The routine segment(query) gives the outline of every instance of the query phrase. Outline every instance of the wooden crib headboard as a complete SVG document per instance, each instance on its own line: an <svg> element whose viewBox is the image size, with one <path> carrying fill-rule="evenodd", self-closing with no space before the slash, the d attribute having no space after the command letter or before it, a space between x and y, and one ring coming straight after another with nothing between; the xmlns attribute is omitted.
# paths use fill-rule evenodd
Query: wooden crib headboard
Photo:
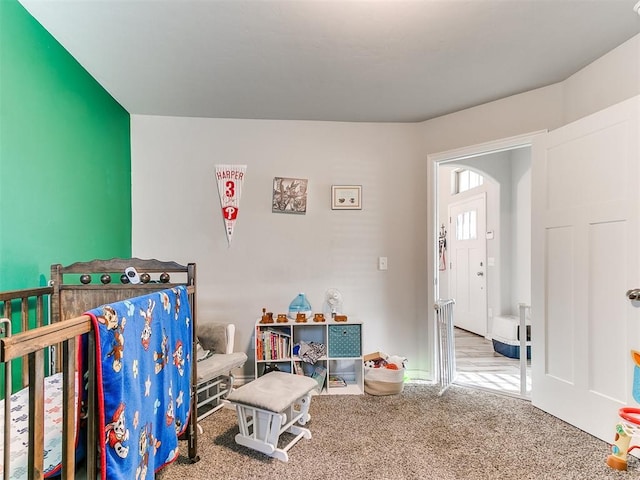
<svg viewBox="0 0 640 480"><path fill-rule="evenodd" d="M51 278L53 289L51 300L51 321L55 322L76 317L98 306L123 300L179 285L186 285L188 289L190 304L194 321L197 316L195 311L196 307L195 295L196 277L195 263L181 265L175 262L168 262L151 259L129 258L131 259L114 258L107 260L94 260L86 262L77 262L68 266L57 264L51 265ZM126 277L125 270L130 267L135 268L142 282L135 284L122 282L121 277Z"/></svg>
<svg viewBox="0 0 640 480"><path fill-rule="evenodd" d="M113 303L181 285L186 285L191 312L191 319L194 333L197 327L196 278L196 263L184 265L173 262L160 261L155 259L124 258L114 258L107 260L94 260L86 262L77 262L67 266L57 264L51 265L51 281L53 289L50 314L52 324L79 317L88 311L105 304ZM189 422L187 436L190 461L198 461L197 448L197 428L194 420ZM196 418L196 394L197 362L192 362L191 420ZM125 272L130 267L136 268L140 283L132 283L127 280ZM56 370L64 365L62 349L57 349L56 358ZM192 347L195 352L195 333Z"/></svg>

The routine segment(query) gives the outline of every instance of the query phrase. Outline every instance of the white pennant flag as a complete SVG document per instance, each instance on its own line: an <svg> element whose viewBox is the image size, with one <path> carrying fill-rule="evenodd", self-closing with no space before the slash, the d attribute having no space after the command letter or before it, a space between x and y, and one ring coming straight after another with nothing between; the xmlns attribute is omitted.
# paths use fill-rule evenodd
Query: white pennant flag
<svg viewBox="0 0 640 480"><path fill-rule="evenodd" d="M231 244L234 226L236 221L239 209L239 205L246 169L246 165L216 165L216 176L222 212L228 243Z"/></svg>

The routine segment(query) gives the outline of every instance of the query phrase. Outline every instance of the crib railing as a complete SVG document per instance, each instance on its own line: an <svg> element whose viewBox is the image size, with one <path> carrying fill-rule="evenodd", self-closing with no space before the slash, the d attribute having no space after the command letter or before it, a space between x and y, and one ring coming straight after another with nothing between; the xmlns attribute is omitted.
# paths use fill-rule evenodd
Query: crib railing
<svg viewBox="0 0 640 480"><path fill-rule="evenodd" d="M11 408L10 399L4 402L4 417L5 421L3 438L5 446L10 444L10 438L11 428L6 426L10 422L6 419L11 419ZM10 397L12 389L12 380L11 363L3 363L4 383L4 388L5 396ZM12 334L11 321L6 318L0 318L0 333L6 337L10 337ZM8 466L10 463L10 448L4 448L3 455L3 465ZM9 475L9 470L5 466L5 471L3 477L6 480Z"/></svg>
<svg viewBox="0 0 640 480"><path fill-rule="evenodd" d="M440 389L438 395L442 395L449 386L454 382L456 373L455 354L455 342L453 320L453 309L455 302L452 298L445 300L439 300L434 306L436 313L436 327L438 343L438 381Z"/></svg>
<svg viewBox="0 0 640 480"><path fill-rule="evenodd" d="M29 396L29 437L28 450L29 480L44 478L43 466L44 414L44 403L45 351L52 346L61 345L63 386L62 467L61 479L70 480L75 479L75 435L76 431L75 402L77 359L77 349L76 340L78 336L92 332L92 325L90 317L85 315L0 338L0 361L5 367L5 372L10 369L12 360L27 357L27 381ZM87 445L95 446L87 449L87 478L94 479L97 471L96 460L94 453L96 442L95 413L95 397L89 394L86 415L88 420L87 431ZM95 342L93 335L89 335L88 350L89 365L88 392L95 392ZM8 480L10 471L10 451L10 444L5 436L4 479ZM5 433L10 427L9 416L5 415ZM10 392L5 397L5 407L10 401ZM77 387L81 389L81 381Z"/></svg>
<svg viewBox="0 0 640 480"><path fill-rule="evenodd" d="M46 313L44 307L50 296L53 292L53 287L43 287L10 291L0 292L0 316L13 321L14 308L15 304L19 304L20 318L20 326L19 330L24 332L32 328L40 327L46 324L45 317ZM21 387L28 385L28 365L26 361L22 362Z"/></svg>

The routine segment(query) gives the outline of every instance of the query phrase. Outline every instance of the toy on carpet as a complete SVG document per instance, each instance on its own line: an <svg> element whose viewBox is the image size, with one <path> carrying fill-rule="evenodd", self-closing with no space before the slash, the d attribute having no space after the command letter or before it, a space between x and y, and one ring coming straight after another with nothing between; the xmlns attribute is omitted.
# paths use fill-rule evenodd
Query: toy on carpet
<svg viewBox="0 0 640 480"><path fill-rule="evenodd" d="M616 430L615 441L611 448L611 453L608 457L606 463L610 467L617 470L627 470L627 461L628 453L636 448L640 448L640 445L634 445L630 447L630 443L634 437L640 438L640 408L628 407L623 407L619 409L620 422L616 426Z"/></svg>
<svg viewBox="0 0 640 480"><path fill-rule="evenodd" d="M640 408L632 407L623 407L618 410L620 420L616 425L616 431L615 440L611 448L611 453L607 458L606 462L609 467L618 470L627 470L627 461L628 453L635 449L640 448L639 444L631 445L632 440L635 438L640 440ZM632 395L635 401L640 402L640 352L632 350L631 354L635 363L634 370L634 378L632 390Z"/></svg>

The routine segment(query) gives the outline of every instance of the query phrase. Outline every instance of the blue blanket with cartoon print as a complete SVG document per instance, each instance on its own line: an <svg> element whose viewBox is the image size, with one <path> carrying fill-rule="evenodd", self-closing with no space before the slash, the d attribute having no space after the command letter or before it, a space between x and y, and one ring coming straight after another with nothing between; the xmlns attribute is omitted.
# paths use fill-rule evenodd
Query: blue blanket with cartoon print
<svg viewBox="0 0 640 480"><path fill-rule="evenodd" d="M100 437L104 443L100 448L101 479L145 480L154 477L156 471L177 458L178 452L178 436L183 433L189 420L190 402L192 343L192 323L186 287L179 286L131 299L101 306L86 313L92 317L96 334L97 373Z"/></svg>

